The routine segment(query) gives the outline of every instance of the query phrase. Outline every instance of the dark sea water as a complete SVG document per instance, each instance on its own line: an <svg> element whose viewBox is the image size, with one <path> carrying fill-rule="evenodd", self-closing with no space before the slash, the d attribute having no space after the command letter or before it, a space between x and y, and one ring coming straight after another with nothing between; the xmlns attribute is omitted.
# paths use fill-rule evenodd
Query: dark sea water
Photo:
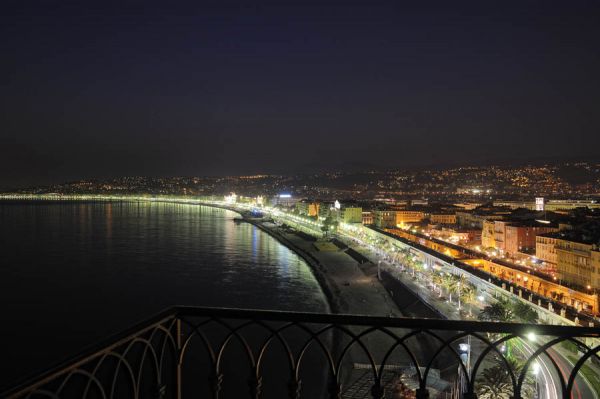
<svg viewBox="0 0 600 399"><path fill-rule="evenodd" d="M231 212L202 206L158 203L0 203L0 387L79 351L84 347L123 329L171 305L179 304L190 305L312 311L327 311L326 300L308 266L302 259L268 235L250 224L235 224L232 220L236 215Z"/></svg>

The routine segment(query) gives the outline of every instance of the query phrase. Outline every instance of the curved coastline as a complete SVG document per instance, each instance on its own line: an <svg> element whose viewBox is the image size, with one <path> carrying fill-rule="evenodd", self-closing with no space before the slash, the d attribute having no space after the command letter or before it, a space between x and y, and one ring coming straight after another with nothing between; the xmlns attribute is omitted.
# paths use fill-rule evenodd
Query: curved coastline
<svg viewBox="0 0 600 399"><path fill-rule="evenodd" d="M347 304L343 300L338 289L335 286L327 277L327 272L321 262L311 254L299 247L288 239L274 230L267 227L256 221L244 218L244 222L249 223L258 228L262 231L268 234L304 260L308 264L324 295L327 300L328 307L331 313L343 313L347 308ZM243 217L241 213L234 208L212 204L200 203L198 205L227 210L238 214Z"/></svg>
<svg viewBox="0 0 600 399"><path fill-rule="evenodd" d="M113 198L110 200L121 202L151 202L205 206L230 211L243 218L244 223L248 223L268 234L307 263L324 297L328 313L398 317L404 316L392 295L373 272L374 265L369 261L366 268L358 264L357 260L338 248L323 246L315 246L313 241L290 232L275 225L265 224L260 220L244 217L243 211L226 205L207 203L199 200L191 201L163 198L159 199L133 198ZM339 376L341 386L347 387L358 381L362 372L354 367L355 362L361 363L364 355L360 350L350 350L344 360L344 365ZM343 333L336 330L331 338L332 351L342 351ZM385 343L376 341L371 342L373 356L383 356L388 348ZM324 367L324 378L329 378L329 371ZM91 202L105 202L92 199Z"/></svg>
<svg viewBox="0 0 600 399"><path fill-rule="evenodd" d="M296 236L287 237L284 233L265 225L258 220L247 218L238 210L232 207L201 202L199 205L214 207L231 211L243 217L244 222L250 223L268 234L302 258L309 266L323 293L327 299L331 313L374 315L394 317L402 317L404 314L384 283L378 280L374 266L371 264L370 270L363 269L355 260L343 251L324 253L318 250L312 251L312 243Z"/></svg>
<svg viewBox="0 0 600 399"><path fill-rule="evenodd" d="M280 232L255 220L244 217L244 221L253 225L265 232L299 256L308 264L325 298L331 313L343 313L402 317L404 312L397 302L398 298L394 297L385 284L377 279L372 270L366 270L353 259L342 251L337 256L325 253L313 248L312 243L295 236L286 237L285 232ZM85 198L73 197L25 198L5 198L0 194L0 200L7 201L41 201L46 200L50 202L69 201L78 201L103 202L107 201L124 202L152 202L206 206L231 211L243 217L240 210L230 206L208 202L199 199L193 200L184 200L176 198L136 197L129 196L115 197L95 197Z"/></svg>
<svg viewBox="0 0 600 399"><path fill-rule="evenodd" d="M255 226L275 239L280 243L300 257L307 263L325 298L330 313L344 313L352 311L347 303L343 299L339 288L335 285L330 276L326 267L315 257L276 231L265 226L258 222L244 218L244 222L247 222ZM226 210L233 212L242 217L242 213L237 209L229 206L211 203L200 200L190 201L183 201L178 199L160 198L149 198L125 196L121 197L93 198L45 198L34 199L36 201L54 203L65 201L106 202L151 202L175 204L196 205ZM10 203L30 202L32 199L5 198L0 194L0 200Z"/></svg>
<svg viewBox="0 0 600 399"><path fill-rule="evenodd" d="M327 278L327 273L320 261L310 254L297 246L289 240L275 231L257 222L245 219L245 221L255 226L268 234L299 256L308 264L312 271L313 275L319 284L327 300L331 313L341 313L346 306L339 292Z"/></svg>

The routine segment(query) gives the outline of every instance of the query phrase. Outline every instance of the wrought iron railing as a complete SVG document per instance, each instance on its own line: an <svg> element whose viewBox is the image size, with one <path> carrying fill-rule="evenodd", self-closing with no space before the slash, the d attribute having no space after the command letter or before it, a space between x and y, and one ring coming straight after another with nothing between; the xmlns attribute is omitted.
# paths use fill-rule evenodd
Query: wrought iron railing
<svg viewBox="0 0 600 399"><path fill-rule="evenodd" d="M597 340L600 330L595 328L359 316L248 310L174 307L136 326L68 361L0 395L9 399L26 398L225 398L410 398L457 397L472 398L595 397L598 351Z"/></svg>

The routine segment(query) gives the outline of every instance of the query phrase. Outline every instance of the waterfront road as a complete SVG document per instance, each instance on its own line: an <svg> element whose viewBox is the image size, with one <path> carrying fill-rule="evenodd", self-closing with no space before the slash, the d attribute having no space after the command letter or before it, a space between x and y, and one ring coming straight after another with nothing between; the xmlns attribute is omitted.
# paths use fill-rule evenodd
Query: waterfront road
<svg viewBox="0 0 600 399"><path fill-rule="evenodd" d="M355 235L339 232L338 237L354 249L368 258L374 264L378 264L393 272L393 275L424 301L436 309L445 317L451 319L473 319L466 311L460 312L457 306L432 292L432 287L430 279L424 278L413 278L412 273L407 273L407 265L402 265L393 256L382 249L374 246ZM543 357L538 357L539 369L538 386L539 386L538 399L560 399L560 379L557 372L551 362ZM322 234L319 223L311 220L276 209L264 209L268 214L276 220L287 224L305 232L318 236ZM598 399L598 395L587 380L579 372L573 390L573 399ZM555 350L550 353L561 369L562 376L568 376L572 363L561 353ZM357 273L353 275L346 275L349 285L341 284L353 293L358 292L358 284L364 276ZM533 353L533 347L542 343L541 339L535 343L524 342L520 346L525 353ZM369 314L382 305L375 303L366 307L363 314ZM495 293L486 292L487 300L491 300ZM477 306L469 312L472 314L478 311ZM479 304L479 309L485 305L485 301ZM248 209L247 206L240 209Z"/></svg>
<svg viewBox="0 0 600 399"><path fill-rule="evenodd" d="M430 279L420 272L413 272L408 266L400 264L392 255L363 241L357 237L342 236L343 240L375 263L380 262L381 267L388 271L422 299L431 305L448 319L472 319L472 315L476 314L488 303L493 299L493 293L487 292L484 300L472 305L471 309L463 307L462 311L458 310L457 304L451 302L445 297L440 297L435 291ZM543 356L538 356L539 372L535 377L538 381L538 399L561 399L561 388L560 378L557 371L550 361ZM572 397L576 399L598 399L598 395L589 382L579 373L575 381ZM550 349L549 353L560 369L563 378L568 379L569 373L573 366L572 362L563 354L556 350ZM534 342L521 341L520 349L526 358L530 357L534 352L537 346L547 342L543 337L536 337Z"/></svg>

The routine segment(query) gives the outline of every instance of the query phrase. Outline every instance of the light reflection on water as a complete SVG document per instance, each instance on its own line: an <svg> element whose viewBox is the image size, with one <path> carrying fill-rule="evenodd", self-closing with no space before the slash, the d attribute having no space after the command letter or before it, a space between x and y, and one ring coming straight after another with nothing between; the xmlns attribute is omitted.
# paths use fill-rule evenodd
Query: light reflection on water
<svg viewBox="0 0 600 399"><path fill-rule="evenodd" d="M79 350L85 346L174 304L312 311L327 311L325 299L309 268L302 259L268 235L250 224L236 224L231 220L237 215L228 211L191 205L156 203L115 203L39 204L0 204L0 245L2 260L0 267L0 301L2 308L0 386Z"/></svg>

